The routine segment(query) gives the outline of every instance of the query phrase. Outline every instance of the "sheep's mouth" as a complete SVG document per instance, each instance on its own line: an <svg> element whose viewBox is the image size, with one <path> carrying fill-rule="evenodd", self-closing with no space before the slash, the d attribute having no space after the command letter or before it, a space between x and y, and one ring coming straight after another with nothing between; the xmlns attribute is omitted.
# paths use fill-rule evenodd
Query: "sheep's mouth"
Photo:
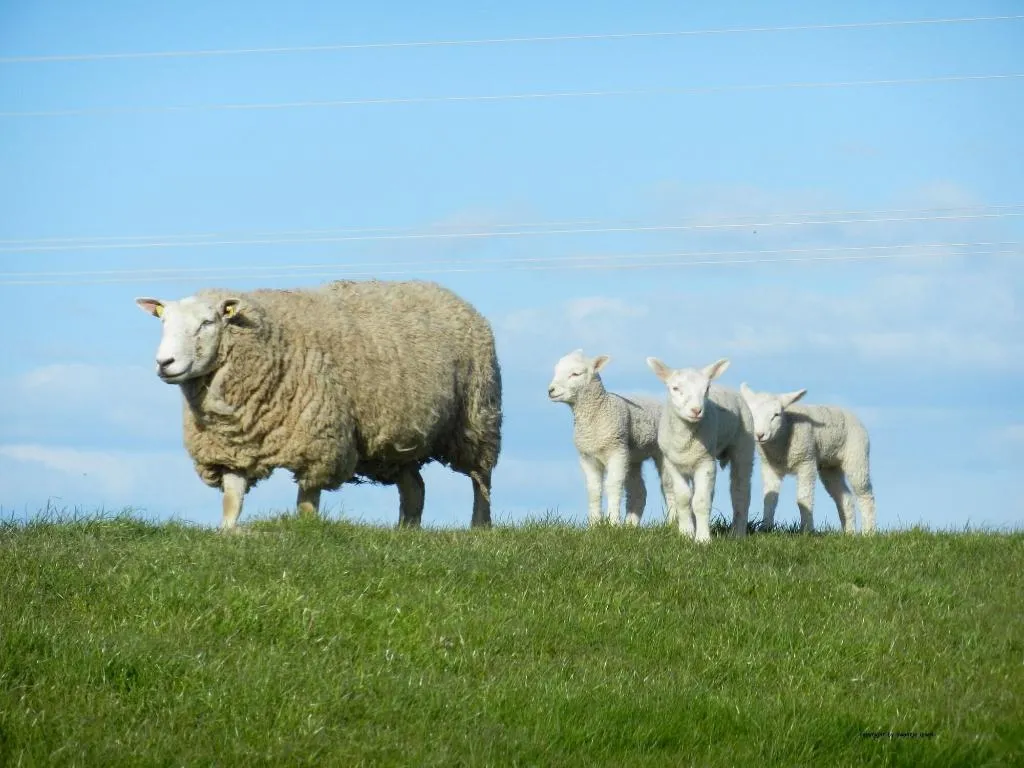
<svg viewBox="0 0 1024 768"><path fill-rule="evenodd" d="M171 384L178 384L188 379L193 367L190 362L183 370L175 373L170 373L160 370L156 371L159 378L166 383Z"/></svg>

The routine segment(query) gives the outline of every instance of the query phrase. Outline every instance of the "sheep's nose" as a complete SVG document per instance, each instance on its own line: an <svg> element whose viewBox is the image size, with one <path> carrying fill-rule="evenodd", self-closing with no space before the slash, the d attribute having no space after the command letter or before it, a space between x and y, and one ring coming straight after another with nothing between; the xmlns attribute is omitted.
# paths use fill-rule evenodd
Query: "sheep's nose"
<svg viewBox="0 0 1024 768"><path fill-rule="evenodd" d="M549 386L548 388L548 392L549 396L550 396L554 395L555 390L555 386Z"/></svg>
<svg viewBox="0 0 1024 768"><path fill-rule="evenodd" d="M760 432L756 432L756 437L759 441L764 439L764 433L759 431Z"/></svg>
<svg viewBox="0 0 1024 768"><path fill-rule="evenodd" d="M161 373L165 372L167 368L175 362L175 359L172 355L171 357L161 358L158 357L156 361L157 362L158 370Z"/></svg>
<svg viewBox="0 0 1024 768"><path fill-rule="evenodd" d="M692 408L691 407L690 412L692 416L696 417L700 416L702 412L700 408Z"/></svg>

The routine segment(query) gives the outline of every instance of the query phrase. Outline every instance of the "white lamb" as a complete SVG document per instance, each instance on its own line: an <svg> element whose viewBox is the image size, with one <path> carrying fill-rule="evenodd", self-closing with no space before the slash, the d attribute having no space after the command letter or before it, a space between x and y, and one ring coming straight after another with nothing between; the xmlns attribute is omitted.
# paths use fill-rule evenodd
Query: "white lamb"
<svg viewBox="0 0 1024 768"><path fill-rule="evenodd" d="M645 507L647 494L641 467L646 459L653 459L660 475L663 496L667 510L675 508L673 490L663 470L662 459L657 440L657 428L662 404L653 398L627 397L606 391L599 373L610 360L608 354L590 358L578 349L561 358L555 366L553 378L547 390L550 400L569 404L573 415L575 444L585 478L588 498L588 521L592 525L601 521L602 486L607 502L608 521L614 525L619 525L622 494L625 490L628 525L638 525Z"/></svg>
<svg viewBox="0 0 1024 768"><path fill-rule="evenodd" d="M764 499L764 526L770 530L774 523L774 515L783 478L787 475L797 475L797 499L801 520L801 532L813 531L813 505L816 478L819 474L826 490L835 503L844 532L850 534L855 533L855 515L853 499L846 481L850 481L860 509L862 533L872 533L875 528L875 501L869 473L870 441L864 424L849 410L836 406L816 405L794 406L806 393L806 389L784 394L756 393L742 382L740 391L753 416L755 436L761 459Z"/></svg>
<svg viewBox="0 0 1024 768"><path fill-rule="evenodd" d="M703 543L711 541L709 520L717 473L716 461L723 468L730 464L730 490L733 513L731 532L734 537L746 536L755 448L751 415L738 393L710 383L727 369L729 361L723 358L701 369L687 368L673 370L656 357L647 357L647 364L668 389L668 401L661 414L658 437L666 472L675 491L675 508L669 511L670 520L676 519L681 533Z"/></svg>

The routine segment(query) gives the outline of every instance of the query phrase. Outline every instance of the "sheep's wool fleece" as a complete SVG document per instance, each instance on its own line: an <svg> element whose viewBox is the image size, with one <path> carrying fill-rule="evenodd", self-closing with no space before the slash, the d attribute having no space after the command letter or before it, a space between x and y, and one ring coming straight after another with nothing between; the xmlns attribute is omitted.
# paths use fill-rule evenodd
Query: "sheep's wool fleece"
<svg viewBox="0 0 1024 768"><path fill-rule="evenodd" d="M473 306L444 287L427 281L336 281L314 289L237 292L208 289L196 294L216 302L229 296L241 299L236 316L223 330L214 372L185 386L184 439L200 478L216 488L226 470L242 473L253 486L280 466L292 471L301 487L333 490L356 475L378 482L393 482L400 466L437 460L456 469L491 473L500 451L501 379L491 327ZM228 416L203 404L208 397L211 407L217 398L235 411Z"/></svg>
<svg viewBox="0 0 1024 768"><path fill-rule="evenodd" d="M822 468L842 467L847 460L863 463L860 457L867 454L869 443L867 432L862 422L851 412L841 407L824 405L793 405L785 409L784 426L771 442L757 444L763 459L772 466L786 472L806 463L813 463Z"/></svg>

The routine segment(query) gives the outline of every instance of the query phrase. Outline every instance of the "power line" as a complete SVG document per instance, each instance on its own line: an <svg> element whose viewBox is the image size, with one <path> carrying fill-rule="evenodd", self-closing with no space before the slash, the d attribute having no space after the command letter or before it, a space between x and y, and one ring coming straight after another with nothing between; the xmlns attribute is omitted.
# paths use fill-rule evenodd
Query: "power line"
<svg viewBox="0 0 1024 768"><path fill-rule="evenodd" d="M411 240L437 240L528 237L552 235L703 230L721 230L754 227L763 228L787 226L811 226L844 224L974 220L1019 217L1024 216L1024 211L1001 211L1003 212L928 216L885 216L873 218L855 218L744 222L671 224L625 226L581 227L541 230L491 230L455 233L419 233L325 237L219 240L132 243L57 245L0 248L0 253L18 253L95 250L105 251L243 245L272 245L306 243L326 243Z"/></svg>
<svg viewBox="0 0 1024 768"><path fill-rule="evenodd" d="M175 268L156 268L133 270L48 271L0 273L0 285L72 285L238 279L240 274L250 280L256 272L261 280L287 277L326 277L334 275L357 277L491 271L529 271L559 269L624 269L702 265L867 260L893 258L1022 254L1020 241L997 242L901 244L807 248L605 254L487 259L439 260L299 265L252 265L227 267ZM968 251L919 252L927 250L972 248ZM838 254L848 255L798 257L793 254ZM765 254L777 254L776 258L756 258ZM684 261L662 261L681 257L691 257ZM372 272L354 272L350 270L374 268ZM746 257L737 259L709 258L723 256Z"/></svg>
<svg viewBox="0 0 1024 768"><path fill-rule="evenodd" d="M53 245L98 247L107 244L135 243L141 246L152 244L160 246L176 244L167 241L207 241L180 243L184 245L217 245L211 240L230 238L246 238L245 242L262 242L264 238L301 238L322 235L362 234L367 233L426 234L471 226L455 222L447 222L421 227L406 225L363 227L268 230L226 230L214 232L135 235L72 236L0 239L0 252L18 250L23 246ZM793 212L724 213L699 216L700 221L706 223L708 219L732 226L757 225L759 219L769 217L797 219L833 216L856 216L879 215L993 211L1024 208L1024 202L937 207L876 209L839 209ZM575 219L490 224L494 232L509 229L529 229L610 224L620 225L634 223L634 220L622 219L579 218ZM3 248L3 246L19 246L19 248Z"/></svg>
<svg viewBox="0 0 1024 768"><path fill-rule="evenodd" d="M750 92L795 89L815 89L892 86L977 81L1012 80L1024 78L1024 73L961 75L869 80L708 86L542 92L514 94L365 98L268 103L235 103L81 108L53 110L1 111L0 118L25 118L205 111L238 111L349 107L354 106L441 103L547 100L567 98L593 98L654 95L693 95L729 92Z"/></svg>
<svg viewBox="0 0 1024 768"><path fill-rule="evenodd" d="M1024 15L1004 15L1000 16L987 16L818 24L777 26L718 28L672 31L580 34L449 40L382 42L225 49L210 49L139 52L31 55L0 57L0 64L58 62L74 62L154 58L174 58L322 52L375 49L420 48L582 41L694 37L696 36L878 28L1022 20Z"/></svg>

